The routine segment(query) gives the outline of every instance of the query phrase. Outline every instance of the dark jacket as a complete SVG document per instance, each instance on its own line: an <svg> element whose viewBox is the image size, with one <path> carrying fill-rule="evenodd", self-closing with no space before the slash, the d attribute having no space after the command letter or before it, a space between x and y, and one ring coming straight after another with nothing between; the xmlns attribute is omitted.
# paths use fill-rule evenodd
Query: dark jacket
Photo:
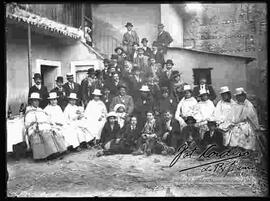
<svg viewBox="0 0 270 201"><path fill-rule="evenodd" d="M65 88L62 87L62 88L61 92L60 89L57 87L55 87L55 88L50 91L52 92L56 92L58 97L59 97L58 100L58 104L61 108L64 112L64 110L68 103L67 93Z"/></svg>
<svg viewBox="0 0 270 201"><path fill-rule="evenodd" d="M161 73L160 78L160 83L159 81L160 87L164 87L165 86L169 88L170 90L171 88L171 86L172 72L169 78L167 75L167 71L165 71Z"/></svg>
<svg viewBox="0 0 270 201"><path fill-rule="evenodd" d="M40 100L39 107L43 109L48 105L49 101L47 99L49 95L48 91L46 86L41 86L41 87L40 91L35 85L31 87L30 87L28 95L29 98L30 96L33 92L39 93L40 94L40 98L43 100ZM29 101L28 102L29 104Z"/></svg>
<svg viewBox="0 0 270 201"><path fill-rule="evenodd" d="M170 32L165 31L164 30L162 34L158 34L157 39L156 41L160 49L163 49L164 53L166 53L167 48L169 45L173 40L170 34L168 33Z"/></svg>
<svg viewBox="0 0 270 201"><path fill-rule="evenodd" d="M119 96L119 91L118 87L123 84L125 84L127 87L127 85L124 81L120 79L120 80L116 86L115 83L113 80L114 79L108 79L107 81L106 79L105 86L109 88L110 92L110 93L112 96L113 97L117 96L118 94ZM126 91L129 91L129 89L126 89Z"/></svg>
<svg viewBox="0 0 270 201"><path fill-rule="evenodd" d="M141 130L138 126L137 124L136 127L134 130L131 130L131 124L128 124L124 126L121 131L121 135L122 137L128 145L135 146L136 143L135 143L139 138L141 135Z"/></svg>
<svg viewBox="0 0 270 201"><path fill-rule="evenodd" d="M104 103L106 106L108 112L109 110L109 108L113 98L111 94L109 94L107 98L104 94L101 98L101 99Z"/></svg>
<svg viewBox="0 0 270 201"><path fill-rule="evenodd" d="M218 129L217 128L214 132L213 136L211 138L210 135L210 131L205 132L202 143L203 146L206 146L210 144L215 144L219 147L223 147L223 133Z"/></svg>
<svg viewBox="0 0 270 201"><path fill-rule="evenodd" d="M169 132L171 136L172 135L180 135L180 125L178 121L176 119L172 118L170 124L170 125L172 128L172 129L170 132L167 128L166 121L162 121L161 126L162 136L165 132Z"/></svg>
<svg viewBox="0 0 270 201"><path fill-rule="evenodd" d="M70 94L71 93L76 93L77 95L78 101L77 99L76 105L81 106L82 95L81 94L81 85L77 83L74 82L74 89L71 89L68 82L64 84L63 87L63 89L64 87L68 97Z"/></svg>
<svg viewBox="0 0 270 201"><path fill-rule="evenodd" d="M140 97L140 93L139 89L142 87L143 81L144 81L142 76L140 76L140 81L138 82L133 74L130 78L130 95L131 95L134 97L134 101L138 99Z"/></svg>
<svg viewBox="0 0 270 201"><path fill-rule="evenodd" d="M101 89L102 87L101 85L97 80L93 81L91 85L89 85L89 83L88 78L86 78L82 80L81 84L81 88L82 100L84 103L88 103L92 98L93 100L93 96L92 94L95 88L96 89Z"/></svg>
<svg viewBox="0 0 270 201"><path fill-rule="evenodd" d="M188 141L190 135L193 139L193 140L197 141L201 139L200 138L199 128L198 128L194 126L185 126L182 130L182 131L181 135L183 140L186 141Z"/></svg>
<svg viewBox="0 0 270 201"><path fill-rule="evenodd" d="M148 57L151 57L149 56L153 53L152 52L151 50L148 46L144 52L144 55Z"/></svg>
<svg viewBox="0 0 270 201"><path fill-rule="evenodd" d="M214 100L216 99L216 95L214 90L212 86L210 85L205 85L205 89L208 90L209 90L210 96L209 94L209 99L213 101ZM193 91L193 95L196 99L198 97L200 89L200 88L199 84L198 86L194 87Z"/></svg>
<svg viewBox="0 0 270 201"><path fill-rule="evenodd" d="M113 139L115 139L119 137L120 137L120 127L118 123L116 122L115 122L113 130L112 131L109 123L110 122L106 122L102 130L101 135L100 143L104 146L106 143Z"/></svg>
<svg viewBox="0 0 270 201"><path fill-rule="evenodd" d="M160 63L163 68L164 62L165 64L164 55L158 51L157 52L155 55L152 51L151 57L152 56L155 58L156 62L156 63Z"/></svg>
<svg viewBox="0 0 270 201"><path fill-rule="evenodd" d="M165 98L161 96L158 100L156 106L155 105L155 110L159 112L161 115L164 111L169 110L174 114L175 111L177 107L178 102L177 104L176 98L172 97L174 96L169 96L166 98Z"/></svg>

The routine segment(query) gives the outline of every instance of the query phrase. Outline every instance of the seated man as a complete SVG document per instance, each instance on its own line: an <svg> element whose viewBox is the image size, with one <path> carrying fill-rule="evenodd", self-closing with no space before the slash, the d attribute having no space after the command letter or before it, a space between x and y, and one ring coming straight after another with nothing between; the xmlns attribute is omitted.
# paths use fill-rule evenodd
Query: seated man
<svg viewBox="0 0 270 201"><path fill-rule="evenodd" d="M220 151L222 151L224 149L223 140L223 134L217 127L217 125L215 121L208 121L207 124L209 131L205 132L202 142L202 147L205 149L214 144L216 145L215 150Z"/></svg>
<svg viewBox="0 0 270 201"><path fill-rule="evenodd" d="M188 116L185 121L187 125L187 126L184 127L182 131L182 136L184 140L184 142L188 144L190 146L197 146L200 150L201 146L199 129L196 127L195 126L196 121L192 116Z"/></svg>
<svg viewBox="0 0 270 201"><path fill-rule="evenodd" d="M155 119L152 111L148 111L146 114L147 118L146 122L143 128L141 133L142 133L140 138L138 140L138 150L132 153L135 155L137 155L145 153L146 155L150 155L152 153L160 154L161 153L165 155L165 154L174 152L174 149L168 147L165 143L161 142L160 126Z"/></svg>
<svg viewBox="0 0 270 201"><path fill-rule="evenodd" d="M163 114L164 114L164 120L161 125L161 133L162 141L166 143L169 146L171 146L175 148L176 149L180 146L182 141L183 141L182 137L180 133L180 127L179 122L175 119L174 119L172 114L170 110L166 110Z"/></svg>

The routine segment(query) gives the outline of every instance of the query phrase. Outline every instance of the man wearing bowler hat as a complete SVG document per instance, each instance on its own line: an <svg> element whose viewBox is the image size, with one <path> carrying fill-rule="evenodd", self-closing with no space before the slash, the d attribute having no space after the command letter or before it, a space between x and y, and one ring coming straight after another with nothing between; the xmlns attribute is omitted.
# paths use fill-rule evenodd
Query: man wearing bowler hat
<svg viewBox="0 0 270 201"><path fill-rule="evenodd" d="M141 72L146 73L150 71L150 70L148 66L148 57L144 55L144 49L142 48L138 48L138 54L136 58L134 58L134 64L137 64L141 71Z"/></svg>
<svg viewBox="0 0 270 201"><path fill-rule="evenodd" d="M126 109L127 114L130 116L134 109L134 104L133 99L129 94L128 96L126 92L127 86L124 84L122 84L118 86L119 94L119 95L113 98L111 103L110 106L110 111L112 111L116 104L124 104Z"/></svg>
<svg viewBox="0 0 270 201"><path fill-rule="evenodd" d="M43 109L47 106L48 102L47 97L49 96L48 92L47 87L42 85L41 82L42 84L42 78L40 73L35 73L33 78L35 83L32 87L30 87L28 95L29 98L30 96L33 92L36 92L40 94L40 98L41 98L40 102L39 107Z"/></svg>
<svg viewBox="0 0 270 201"><path fill-rule="evenodd" d="M194 86L193 94L196 99L197 97L198 102L200 100L199 97L199 92L200 90L204 90L209 91L209 99L215 103L214 100L216 99L216 95L214 90L212 86L207 84L207 79L205 77L201 77L199 83L199 85L195 87Z"/></svg>
<svg viewBox="0 0 270 201"><path fill-rule="evenodd" d="M158 44L159 48L163 54L166 54L167 52L167 48L173 40L170 34L168 33L170 32L164 31L164 25L162 24L158 24L158 33L157 40L156 40Z"/></svg>
<svg viewBox="0 0 270 201"><path fill-rule="evenodd" d="M160 87L167 86L169 89L171 84L170 82L172 78L173 72L172 74L173 70L172 69L174 65L173 61L170 59L168 59L165 64L166 64L166 69L165 71L161 73L160 80Z"/></svg>
<svg viewBox="0 0 270 201"><path fill-rule="evenodd" d="M156 62L157 63L159 63L163 68L164 62L165 64L164 56L158 49L158 44L155 40L152 45L152 52L151 57L154 57Z"/></svg>
<svg viewBox="0 0 270 201"><path fill-rule="evenodd" d="M142 47L144 50L144 55L150 57L150 56L152 53L151 49L147 46L148 41L147 38L143 38L141 41L142 45Z"/></svg>
<svg viewBox="0 0 270 201"><path fill-rule="evenodd" d="M82 80L81 84L82 96L82 100L85 107L88 103L93 97L92 96L92 92L97 88L101 88L98 85L98 83L95 78L95 72L94 68L89 68L87 74L88 76L84 79Z"/></svg>
<svg viewBox="0 0 270 201"><path fill-rule="evenodd" d="M132 46L134 42L139 43L139 38L136 32L137 31L132 30L133 26L133 24L129 22L127 22L125 26L127 28L127 32L123 35L123 39L122 42L124 49L127 53L129 56L132 52Z"/></svg>
<svg viewBox="0 0 270 201"><path fill-rule="evenodd" d="M67 93L65 88L63 86L63 76L57 76L56 81L56 87L50 91L52 92L56 92L58 97L59 97L58 100L58 104L61 108L64 112L64 110L68 103Z"/></svg>
<svg viewBox="0 0 270 201"><path fill-rule="evenodd" d="M72 73L67 73L66 76L68 82L66 82L63 86L65 89L68 97L70 94L71 93L75 93L77 94L77 98L78 98L76 102L77 107L82 105L81 100L82 99L81 96L81 85L75 82L74 83L74 78Z"/></svg>

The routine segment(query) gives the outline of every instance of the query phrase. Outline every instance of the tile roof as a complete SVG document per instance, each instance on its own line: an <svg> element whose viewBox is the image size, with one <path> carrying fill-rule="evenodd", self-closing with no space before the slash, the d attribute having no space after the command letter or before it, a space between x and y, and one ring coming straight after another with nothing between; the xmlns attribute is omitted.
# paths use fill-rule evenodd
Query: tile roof
<svg viewBox="0 0 270 201"><path fill-rule="evenodd" d="M22 22L27 23L42 29L51 31L52 32L56 32L63 35L76 39L80 39L82 35L81 32L82 31L77 28L71 27L64 24L59 23L44 17L31 13L16 6L12 5L7 5L6 12L6 17L12 20L14 20L18 22Z"/></svg>

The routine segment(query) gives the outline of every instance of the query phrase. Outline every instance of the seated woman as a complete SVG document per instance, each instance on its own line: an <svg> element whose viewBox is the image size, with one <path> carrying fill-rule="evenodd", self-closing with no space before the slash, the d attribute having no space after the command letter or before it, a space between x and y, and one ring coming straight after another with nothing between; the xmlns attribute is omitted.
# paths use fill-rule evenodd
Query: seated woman
<svg viewBox="0 0 270 201"><path fill-rule="evenodd" d="M199 96L201 101L196 105L194 113L194 118L195 118L197 122L195 126L199 128L200 136L202 140L203 138L203 136L206 131L208 131L207 120L208 120L213 117L215 109L215 107L213 103L209 98L209 91L208 91L204 89L199 91Z"/></svg>
<svg viewBox="0 0 270 201"><path fill-rule="evenodd" d="M120 139L120 127L117 121L117 116L115 112L109 112L107 116L107 121L104 126L101 133L100 144L103 149L103 150L100 151L96 153L98 157L104 155L114 154L116 149L115 150L115 146L119 145Z"/></svg>
<svg viewBox="0 0 270 201"><path fill-rule="evenodd" d="M59 144L59 146L64 152L66 149L68 144L66 142L63 135L63 127L65 124L65 120L63 112L60 106L58 105L57 104L57 99L58 97L56 92L51 92L50 94L49 92L49 97L46 99L48 99L50 103L44 108L45 113L48 115L49 119L49 121L55 134L55 137L59 139L60 142L64 142L63 144Z"/></svg>
<svg viewBox="0 0 270 201"><path fill-rule="evenodd" d="M123 104L116 104L113 110L116 114L117 118L118 125L119 123L120 128L124 128L123 127L128 120L127 115L127 113L125 111L125 105Z"/></svg>
<svg viewBox="0 0 270 201"><path fill-rule="evenodd" d="M82 107L78 107L76 104L77 96L75 93L70 93L69 98L68 96L69 102L67 106L64 111L64 115L66 120L66 124L63 131L63 134L67 143L78 151L82 150L81 149L80 145L83 145L80 143L82 143L86 144L87 148L91 148L90 147L86 142L92 141L94 137L91 134L88 129L86 119L84 118L83 109Z"/></svg>
<svg viewBox="0 0 270 201"><path fill-rule="evenodd" d="M138 140L138 150L134 152L133 151L133 155L139 155L144 153L147 155L149 155L153 153L158 154L162 153L161 154L165 155L169 153L173 154L174 150L172 147L168 147L162 140L161 131L159 123L155 120L153 111L149 111L146 113L147 119L141 133L142 133L140 138Z"/></svg>
<svg viewBox="0 0 270 201"><path fill-rule="evenodd" d="M63 145L64 145L64 141L60 138L56 137L55 133L52 129L52 127L50 123L49 118L46 114L42 109L38 107L41 99L39 93L34 92L29 96L30 106L26 107L25 122L26 134L31 146L34 160L43 159L49 159L53 158L62 152L66 150Z"/></svg>
<svg viewBox="0 0 270 201"><path fill-rule="evenodd" d="M248 150L256 151L256 132L260 127L258 121L258 117L255 109L251 102L247 99L247 94L243 88L237 88L236 90L235 97L237 101L236 105L233 108L233 123L234 125L230 132L230 135L229 146L234 147L238 146Z"/></svg>
<svg viewBox="0 0 270 201"><path fill-rule="evenodd" d="M213 147L216 151L221 151L225 148L223 144L223 133L217 128L217 124L216 121L208 121L207 124L209 131L206 131L204 134L203 139L201 143L201 144L204 150L205 149L214 144L217 146Z"/></svg>
<svg viewBox="0 0 270 201"><path fill-rule="evenodd" d="M95 144L98 144L99 139L100 140L102 129L106 121L107 109L105 105L100 99L102 95L100 90L96 88L92 94L94 96L93 100L89 101L89 102L87 105L85 112L85 116L87 120L87 123L88 129L91 133L92 135L95 139Z"/></svg>

